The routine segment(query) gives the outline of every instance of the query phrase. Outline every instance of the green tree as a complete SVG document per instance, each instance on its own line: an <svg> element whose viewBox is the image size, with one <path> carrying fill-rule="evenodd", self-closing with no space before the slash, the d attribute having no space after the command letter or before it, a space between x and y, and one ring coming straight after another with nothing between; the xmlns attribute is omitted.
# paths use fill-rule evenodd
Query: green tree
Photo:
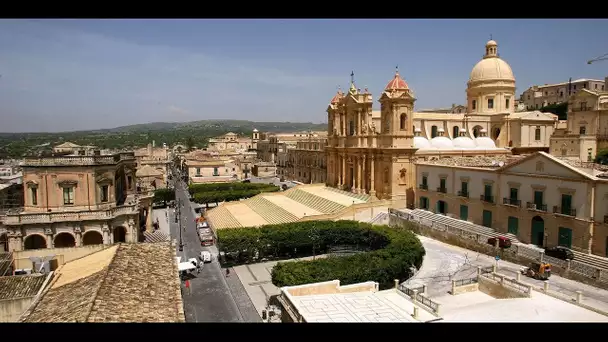
<svg viewBox="0 0 608 342"><path fill-rule="evenodd" d="M558 103L545 106L541 108L540 109L541 112L548 112L557 115L559 120L567 120L568 102L566 101L567 102Z"/></svg>
<svg viewBox="0 0 608 342"><path fill-rule="evenodd" d="M162 203L167 206L167 202L175 200L175 189L162 188L154 191L154 195L153 202L158 204Z"/></svg>
<svg viewBox="0 0 608 342"><path fill-rule="evenodd" d="M608 165L608 149L602 149L598 151L595 158L595 163L603 164L604 165Z"/></svg>
<svg viewBox="0 0 608 342"><path fill-rule="evenodd" d="M195 145L194 137L190 136L188 138L187 136L186 142L185 144L188 152L190 152L194 149Z"/></svg>

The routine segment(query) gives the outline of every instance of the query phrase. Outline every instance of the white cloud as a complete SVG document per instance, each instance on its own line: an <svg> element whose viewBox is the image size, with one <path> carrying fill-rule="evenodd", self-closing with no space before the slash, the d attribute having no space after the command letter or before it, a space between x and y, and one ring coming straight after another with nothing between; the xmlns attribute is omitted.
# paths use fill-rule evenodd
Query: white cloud
<svg viewBox="0 0 608 342"><path fill-rule="evenodd" d="M171 105L167 107L168 111L172 114L176 114L180 115L189 114L190 112L189 110L173 105Z"/></svg>

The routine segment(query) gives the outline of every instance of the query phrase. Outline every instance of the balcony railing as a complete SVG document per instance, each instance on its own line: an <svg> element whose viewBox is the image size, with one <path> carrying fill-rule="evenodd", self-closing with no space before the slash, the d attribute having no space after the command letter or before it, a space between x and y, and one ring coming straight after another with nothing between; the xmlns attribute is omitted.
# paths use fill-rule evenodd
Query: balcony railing
<svg viewBox="0 0 608 342"><path fill-rule="evenodd" d="M138 204L128 205L118 206L105 210L86 210L78 212L50 212L9 214L5 216L4 224L11 225L62 222L72 221L73 222L89 220L109 220L121 215L138 213Z"/></svg>
<svg viewBox="0 0 608 342"><path fill-rule="evenodd" d="M462 191L458 191L458 196L460 197L469 198L469 194L468 191L466 191L460 190Z"/></svg>
<svg viewBox="0 0 608 342"><path fill-rule="evenodd" d="M503 198L503 205L507 205L519 207L521 206L521 200L512 198Z"/></svg>
<svg viewBox="0 0 608 342"><path fill-rule="evenodd" d="M437 192L443 193L447 193L447 188L443 187L438 187L437 190Z"/></svg>
<svg viewBox="0 0 608 342"><path fill-rule="evenodd" d="M428 184L420 184L419 187L419 189L426 190L428 190Z"/></svg>
<svg viewBox="0 0 608 342"><path fill-rule="evenodd" d="M491 196L481 195L480 198L481 201L489 203L494 203L494 199L493 196Z"/></svg>
<svg viewBox="0 0 608 342"><path fill-rule="evenodd" d="M558 214L569 216L576 216L576 209L560 207L558 206L554 206L553 209L553 213Z"/></svg>
<svg viewBox="0 0 608 342"><path fill-rule="evenodd" d="M526 208L530 210L533 210L546 212L547 210L547 205L545 204L538 204L531 202L527 202L526 204Z"/></svg>

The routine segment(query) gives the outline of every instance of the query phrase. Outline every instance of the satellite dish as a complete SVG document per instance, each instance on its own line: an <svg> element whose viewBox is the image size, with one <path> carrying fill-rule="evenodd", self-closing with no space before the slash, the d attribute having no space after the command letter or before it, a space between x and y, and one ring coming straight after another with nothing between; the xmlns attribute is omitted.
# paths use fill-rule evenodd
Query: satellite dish
<svg viewBox="0 0 608 342"><path fill-rule="evenodd" d="M501 162L500 161L498 165L500 166L498 167L502 167L506 164L502 161Z"/></svg>

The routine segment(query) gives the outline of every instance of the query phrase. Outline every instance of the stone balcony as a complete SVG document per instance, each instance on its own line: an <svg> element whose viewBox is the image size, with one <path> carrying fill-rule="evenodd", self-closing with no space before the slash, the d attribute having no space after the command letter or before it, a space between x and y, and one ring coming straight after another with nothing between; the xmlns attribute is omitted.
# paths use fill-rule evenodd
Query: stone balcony
<svg viewBox="0 0 608 342"><path fill-rule="evenodd" d="M27 158L22 162L21 166L30 167L68 166L84 166L107 165L114 165L122 161L131 160L135 159L133 152L126 152L113 155L85 156L71 156L53 157L31 158Z"/></svg>
<svg viewBox="0 0 608 342"><path fill-rule="evenodd" d="M12 210L6 213L3 220L4 225L40 224L64 222L74 222L96 220L109 220L124 215L130 215L137 214L141 208L151 205L153 194L152 192L143 192L141 193L129 195L125 201L125 204L118 206L114 203L99 204L88 206L64 207L48 212L42 211L38 212L34 212L30 210L25 211L24 208L20 208Z"/></svg>

